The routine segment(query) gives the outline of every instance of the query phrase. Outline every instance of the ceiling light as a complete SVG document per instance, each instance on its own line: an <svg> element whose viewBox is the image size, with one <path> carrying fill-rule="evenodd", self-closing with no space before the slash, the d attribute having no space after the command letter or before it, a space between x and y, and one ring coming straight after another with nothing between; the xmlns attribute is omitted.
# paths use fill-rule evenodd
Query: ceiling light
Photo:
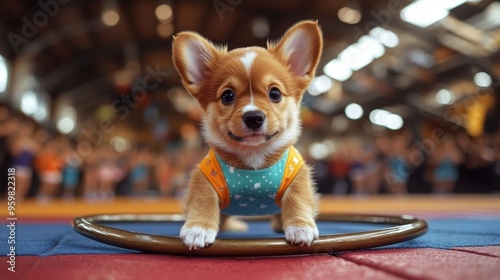
<svg viewBox="0 0 500 280"><path fill-rule="evenodd" d="M173 15L173 11L170 5L166 4L160 4L155 10L155 14L158 20L161 21L166 21L171 20Z"/></svg>
<svg viewBox="0 0 500 280"><path fill-rule="evenodd" d="M32 115L37 112L38 102L36 93L32 91L29 91L24 93L21 99L21 102L20 107L23 112L28 115Z"/></svg>
<svg viewBox="0 0 500 280"><path fill-rule="evenodd" d="M372 123L377 125L384 126L386 121L387 116L391 114L391 113L385 110L379 109L375 109L369 114L369 118Z"/></svg>
<svg viewBox="0 0 500 280"><path fill-rule="evenodd" d="M389 48L393 48L397 46L399 43L399 37L393 32L385 29L381 27L374 27L369 33L369 35L376 39L385 46Z"/></svg>
<svg viewBox="0 0 500 280"><path fill-rule="evenodd" d="M337 14L338 18L343 22L349 24L354 24L358 23L361 19L362 17L360 11L357 10L350 7L344 7L340 9L339 10Z"/></svg>
<svg viewBox="0 0 500 280"><path fill-rule="evenodd" d="M468 0L441 0L437 1L431 0L418 0L409 5L400 11L400 15L403 20L420 27L425 28L440 20L444 18L448 15L450 10L460 5L464 4Z"/></svg>
<svg viewBox="0 0 500 280"><path fill-rule="evenodd" d="M117 152L122 153L128 150L129 146L129 145L128 141L124 138L120 136L115 136L110 140L110 144Z"/></svg>
<svg viewBox="0 0 500 280"><path fill-rule="evenodd" d="M345 109L345 113L348 118L354 120L356 120L362 117L363 113L364 112L362 107L358 104L356 103L352 103L348 105L347 105Z"/></svg>
<svg viewBox="0 0 500 280"><path fill-rule="evenodd" d="M385 53L385 49L383 45L377 40L370 36L366 35L361 37L358 41L357 45L360 50L367 53L374 59L378 58L384 55Z"/></svg>
<svg viewBox="0 0 500 280"><path fill-rule="evenodd" d="M6 90L9 78L9 73L7 65L7 61L5 60L3 56L0 55L0 93L2 93Z"/></svg>
<svg viewBox="0 0 500 280"><path fill-rule="evenodd" d="M330 90L333 85L332 81L329 77L325 75L320 75L322 76L315 77L311 83L311 84L308 89L309 94L313 96L316 96L321 94Z"/></svg>
<svg viewBox="0 0 500 280"><path fill-rule="evenodd" d="M380 126L384 126L392 130L396 130L400 129L403 125L404 121L401 116L392 113L386 110L380 109L375 109L370 113L369 118L372 123Z"/></svg>
<svg viewBox="0 0 500 280"><path fill-rule="evenodd" d="M436 94L436 101L440 104L444 105L448 105L452 104L455 100L455 96L454 96L453 92L450 91L446 89L440 89Z"/></svg>
<svg viewBox="0 0 500 280"><path fill-rule="evenodd" d="M44 103L46 102L39 102L38 107L35 113L32 115L34 119L38 121L38 122L42 122L46 120L48 116L48 111L47 113L48 108L47 104Z"/></svg>
<svg viewBox="0 0 500 280"><path fill-rule="evenodd" d="M449 13L448 9L435 4L445 0L436 1L424 0L414 2L401 10L400 15L403 20L410 23L420 27L425 28L442 19L446 17Z"/></svg>
<svg viewBox="0 0 500 280"><path fill-rule="evenodd" d="M500 17L498 16L500 13L500 2L494 2L489 4L484 11L472 16L468 19L466 21L476 27L485 31L490 31L495 29L500 26Z"/></svg>
<svg viewBox="0 0 500 280"><path fill-rule="evenodd" d="M57 123L57 129L62 133L67 134L71 132L75 128L75 124L73 119L69 117L64 117L60 119L59 119Z"/></svg>
<svg viewBox="0 0 500 280"><path fill-rule="evenodd" d="M490 87L492 83L492 79L490 75L484 72L480 72L475 74L474 79L475 84L480 87Z"/></svg>
<svg viewBox="0 0 500 280"><path fill-rule="evenodd" d="M361 49L357 43L356 43L349 46L340 53L338 57L343 62L348 66L351 70L356 71L364 67L369 64L373 61L373 57L371 53Z"/></svg>
<svg viewBox="0 0 500 280"><path fill-rule="evenodd" d="M344 81L350 78L352 74L352 70L342 61L338 59L333 59L324 66L323 71L326 75L338 81Z"/></svg>
<svg viewBox="0 0 500 280"><path fill-rule="evenodd" d="M403 127L404 122L401 116L400 116L396 114L391 114L386 117L385 124L386 127L392 130L397 130Z"/></svg>
<svg viewBox="0 0 500 280"><path fill-rule="evenodd" d="M120 18L120 17L117 11L113 10L107 10L101 15L101 19L104 24L111 27L112 26L114 26L119 22Z"/></svg>
<svg viewBox="0 0 500 280"><path fill-rule="evenodd" d="M321 143L314 143L309 147L308 151L311 157L317 160L325 159L328 154L329 153L328 148L325 144Z"/></svg>

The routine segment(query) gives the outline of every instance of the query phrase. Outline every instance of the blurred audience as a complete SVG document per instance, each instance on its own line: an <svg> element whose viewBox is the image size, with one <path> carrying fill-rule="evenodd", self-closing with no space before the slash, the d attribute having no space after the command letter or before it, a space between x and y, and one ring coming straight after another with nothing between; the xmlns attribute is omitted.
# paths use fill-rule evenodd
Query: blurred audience
<svg viewBox="0 0 500 280"><path fill-rule="evenodd" d="M99 179L98 168L100 156L97 152L93 151L86 151L82 153L82 188L83 198L88 201L93 201L98 200L99 196Z"/></svg>
<svg viewBox="0 0 500 280"><path fill-rule="evenodd" d="M462 161L462 155L455 144L455 140L450 135L446 135L442 142L437 143L435 151L430 157L428 164L432 174L430 179L433 187L433 192L439 194L451 193L454 189L457 181L459 177L458 166Z"/></svg>
<svg viewBox="0 0 500 280"><path fill-rule="evenodd" d="M402 132L389 135L383 135L377 138L377 144L385 158L385 171L383 172L385 181L385 186L389 193L393 193L399 195L407 193L407 185L412 167L409 160L411 133L407 130L403 130Z"/></svg>
<svg viewBox="0 0 500 280"><path fill-rule="evenodd" d="M12 112L9 108L0 106L0 163L5 177L7 168L16 168L16 195L19 200L29 196L34 197L40 202L47 202L56 197L70 199L81 197L89 201L110 201L117 195L144 197L150 196L179 197L183 195L191 171L207 152L206 147L169 146L153 147L141 145L119 152L110 145L101 145L97 147L86 146L79 142L73 142L65 136L57 134L51 135L32 120ZM410 130L404 129L399 131L377 135L374 139L353 137L335 139L335 148L325 159L315 160L304 151L304 157L316 167L316 179L320 193L340 195L351 194L364 196L385 193L399 195L416 192L420 193L431 192L436 194L486 192L500 192L500 132L472 137L463 132L445 134L426 149ZM419 175L418 189L409 189L410 183ZM2 196L7 192L3 183ZM424 170L421 176L417 169Z"/></svg>
<svg viewBox="0 0 500 280"><path fill-rule="evenodd" d="M36 197L42 202L47 202L59 193L60 189L60 184L62 180L62 169L63 165L62 148L57 138L55 139L50 139L45 142L39 152L36 156L34 164L35 169L38 173L40 178L40 186Z"/></svg>
<svg viewBox="0 0 500 280"><path fill-rule="evenodd" d="M96 193L93 197L102 200L110 200L114 199L116 191L116 187L118 183L123 179L126 173L127 172L123 169L127 168L119 165L119 157L118 153L109 147L103 146L98 149L99 156L97 166L97 186Z"/></svg>
<svg viewBox="0 0 500 280"><path fill-rule="evenodd" d="M153 163L153 156L151 152L145 148L140 148L136 150L131 152L130 157L130 174L129 174L132 185L132 195L139 197L145 196L147 195L151 180L150 178L151 172L151 167Z"/></svg>
<svg viewBox="0 0 500 280"><path fill-rule="evenodd" d="M348 193L349 189L349 185L348 178L350 167L349 157L347 149L340 147L337 151L331 154L330 157L329 170L332 178L333 184L333 194L337 194L340 195Z"/></svg>
<svg viewBox="0 0 500 280"><path fill-rule="evenodd" d="M35 137L35 125L27 121L13 120L14 124L17 128L14 133L12 133L8 139L10 150L11 161L10 165L16 169L16 195L19 200L23 199L27 194L32 184L33 168L33 162L36 155L40 149L41 143L36 140L40 140Z"/></svg>
<svg viewBox="0 0 500 280"><path fill-rule="evenodd" d="M70 200L76 196L76 191L79 184L82 162L82 160L72 145L69 142L67 148L63 154L64 158L64 164L62 174L63 198Z"/></svg>
<svg viewBox="0 0 500 280"><path fill-rule="evenodd" d="M165 153L164 153L157 156L154 163L154 178L155 184L158 188L161 195L164 196L176 196L176 190L172 181L174 170L172 164L169 160L169 156Z"/></svg>

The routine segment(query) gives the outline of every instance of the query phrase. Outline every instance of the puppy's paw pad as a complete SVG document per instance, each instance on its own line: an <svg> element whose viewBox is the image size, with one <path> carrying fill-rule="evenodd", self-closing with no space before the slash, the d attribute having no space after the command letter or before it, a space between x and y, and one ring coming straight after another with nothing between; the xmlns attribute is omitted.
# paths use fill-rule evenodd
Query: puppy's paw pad
<svg viewBox="0 0 500 280"><path fill-rule="evenodd" d="M189 247L190 250L195 249L199 249L204 248L214 243L217 234L216 230L206 229L196 226L192 227L187 227L183 226L180 233L180 237L183 241L185 245Z"/></svg>
<svg viewBox="0 0 500 280"><path fill-rule="evenodd" d="M319 237L319 232L316 226L314 226L314 228L308 226L302 227L288 226L285 230L285 237L287 241L294 245L298 245L302 246L307 245L309 246L313 241Z"/></svg>

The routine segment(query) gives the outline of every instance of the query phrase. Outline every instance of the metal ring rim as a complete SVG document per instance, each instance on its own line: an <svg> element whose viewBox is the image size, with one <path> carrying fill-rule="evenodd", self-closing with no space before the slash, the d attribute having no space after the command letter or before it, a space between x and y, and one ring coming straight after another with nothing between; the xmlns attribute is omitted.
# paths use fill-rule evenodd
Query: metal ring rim
<svg viewBox="0 0 500 280"><path fill-rule="evenodd" d="M72 223L73 228L79 233L94 240L119 247L150 253L192 256L261 256L284 255L294 255L328 253L372 248L401 242L416 238L424 234L428 230L427 221L406 215L399 216L360 214L327 214L319 215L317 221L371 223L376 224L394 224L394 226L376 230L332 235L322 235L309 246L292 246L283 238L256 238L234 239L217 239L213 245L200 250L189 250L178 237L155 235L124 230L99 224L105 222L184 222L184 217L179 214L102 214L75 218Z"/></svg>

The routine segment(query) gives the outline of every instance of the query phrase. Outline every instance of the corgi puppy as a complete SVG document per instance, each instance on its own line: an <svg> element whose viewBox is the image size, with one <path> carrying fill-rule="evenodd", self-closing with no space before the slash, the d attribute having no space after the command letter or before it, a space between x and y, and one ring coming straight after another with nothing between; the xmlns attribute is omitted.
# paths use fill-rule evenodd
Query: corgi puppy
<svg viewBox="0 0 500 280"><path fill-rule="evenodd" d="M283 233L289 243L302 246L311 244L319 235L315 220L317 213L317 197L311 175L311 170L294 147L301 131L301 125L299 109L304 92L313 78L322 52L323 39L321 31L316 21L302 21L291 27L277 43L268 43L267 48L255 47L242 48L228 51L226 47L216 46L195 32L182 32L175 36L173 42L173 61L187 91L196 98L204 112L202 123L204 137L211 149L208 155L192 173L184 209L186 219L179 236L190 249L200 249L213 244L219 230L243 229L247 226L241 221L229 218L228 215L273 215L272 228Z"/></svg>

